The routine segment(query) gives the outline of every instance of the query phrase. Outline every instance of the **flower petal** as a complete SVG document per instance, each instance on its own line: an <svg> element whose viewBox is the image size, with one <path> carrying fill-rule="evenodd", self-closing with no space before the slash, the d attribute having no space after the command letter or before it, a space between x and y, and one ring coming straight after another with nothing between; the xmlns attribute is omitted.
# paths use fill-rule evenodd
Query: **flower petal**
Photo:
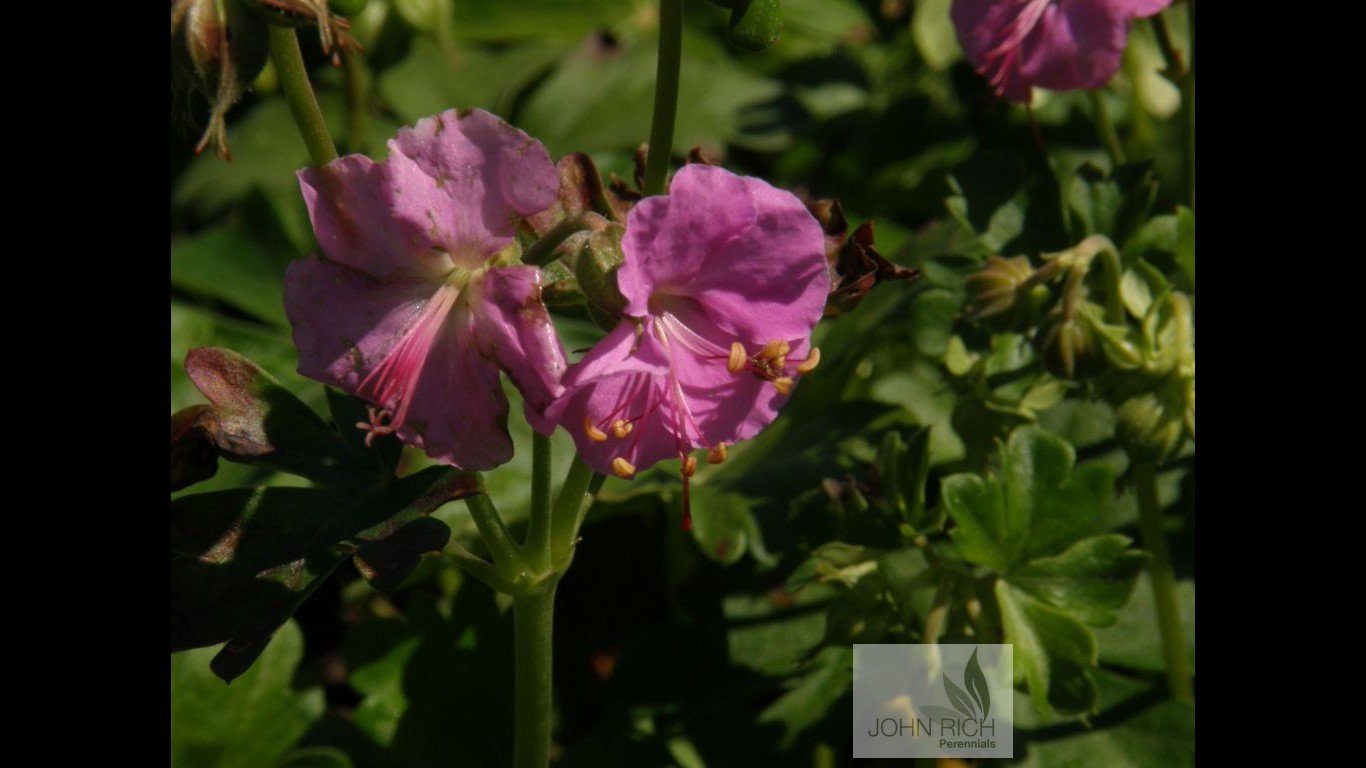
<svg viewBox="0 0 1366 768"><path fill-rule="evenodd" d="M478 353L474 316L463 293L433 341L409 401L406 417L398 432L400 438L424 450L430 458L470 470L488 470L507 462L513 456L513 445L507 430L508 402L503 392L497 365Z"/></svg>
<svg viewBox="0 0 1366 768"><path fill-rule="evenodd" d="M1127 41L1129 17L1123 3L1066 1L1049 6L1036 28L1023 43L1023 59L1020 66L1020 76L1035 86L1056 90L1097 88L1104 85L1117 71Z"/></svg>
<svg viewBox="0 0 1366 768"><path fill-rule="evenodd" d="M403 188L393 181L388 166L360 155L348 155L320 168L306 168L297 174L317 239L328 259L360 270L376 277L436 277L451 270L451 260L444 253L431 250L436 243L425 232L423 210L409 211L403 204L417 201L417 196L402 197Z"/></svg>
<svg viewBox="0 0 1366 768"><path fill-rule="evenodd" d="M795 196L757 179L736 176L720 168L694 164L683 167L674 178L668 196L648 198L632 209L622 247L626 258L618 274L618 283L628 300L627 313L639 317L658 311L650 306L651 297L683 296L693 299L727 335L751 343L807 335L821 314L830 288L822 228Z"/></svg>
<svg viewBox="0 0 1366 768"><path fill-rule="evenodd" d="M380 280L352 267L322 261L315 256L291 264L286 275L286 308L300 356L299 373L359 395L363 383L416 328L428 312L433 296L452 288L413 278ZM511 459L512 444L506 428L508 404L501 388L498 367L476 349L473 317L463 294L443 318L426 318L440 324L416 351L419 369L411 386L401 393L407 406L397 435L404 441L424 449L431 458L473 470L490 469ZM393 409L393 402L378 404Z"/></svg>
<svg viewBox="0 0 1366 768"><path fill-rule="evenodd" d="M486 111L448 111L401 130L390 142L392 174L403 184L403 208L421 208L425 229L433 240L451 252L458 265L475 267L513 241L515 217L541 212L555 201L559 179L544 145Z"/></svg>
<svg viewBox="0 0 1366 768"><path fill-rule="evenodd" d="M588 466L602 474L615 474L614 459L621 458L638 470L643 470L661 460L681 455L678 440L670 428L675 417L662 388L664 377L650 374L627 373L599 379L590 384L571 389L552 407L558 423L562 423L574 439L579 455ZM632 430L622 438L610 432L610 422L618 418L632 421ZM585 421L597 425L605 439L596 440L588 436L584 426Z"/></svg>
<svg viewBox="0 0 1366 768"><path fill-rule="evenodd" d="M537 268L521 266L493 269L467 287L469 305L473 313L479 349L484 356L493 360L504 369L522 394L527 419L537 431L547 434L553 432L555 424L544 419L546 409L564 390L560 382L567 366L562 346L548 312L541 300L541 274Z"/></svg>
<svg viewBox="0 0 1366 768"><path fill-rule="evenodd" d="M422 310L440 286L429 281L412 278L379 280L360 270L312 256L292 263L287 270L285 284L285 307L299 354L299 372L305 376L331 384L354 394L367 374L382 362L422 314Z"/></svg>

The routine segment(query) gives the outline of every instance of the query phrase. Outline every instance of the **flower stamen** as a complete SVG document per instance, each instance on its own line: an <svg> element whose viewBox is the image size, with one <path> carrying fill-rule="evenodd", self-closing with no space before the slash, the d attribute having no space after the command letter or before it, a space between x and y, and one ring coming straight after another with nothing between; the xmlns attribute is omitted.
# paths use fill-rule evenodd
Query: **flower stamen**
<svg viewBox="0 0 1366 768"><path fill-rule="evenodd" d="M367 406L369 422L356 422L355 427L367 433L364 443L367 449L372 447L373 441L376 436L383 436L395 433L395 427L385 424L384 421L391 418L393 414L387 409L378 409L374 406Z"/></svg>
<svg viewBox="0 0 1366 768"><path fill-rule="evenodd" d="M612 459L611 466L614 474L618 477L624 479L628 479L636 473L636 468L628 461L622 457L616 457Z"/></svg>
<svg viewBox="0 0 1366 768"><path fill-rule="evenodd" d="M806 359L797 365L796 369L799 374L804 375L809 374L817 368L821 359L821 354L819 348L814 347L809 351Z"/></svg>
<svg viewBox="0 0 1366 768"><path fill-rule="evenodd" d="M721 442L709 450L707 460L709 464L716 465L723 463L728 458L728 449L726 443Z"/></svg>
<svg viewBox="0 0 1366 768"><path fill-rule="evenodd" d="M605 442L608 438L607 434L593 424L590 416L584 416L583 428L586 435L595 442Z"/></svg>

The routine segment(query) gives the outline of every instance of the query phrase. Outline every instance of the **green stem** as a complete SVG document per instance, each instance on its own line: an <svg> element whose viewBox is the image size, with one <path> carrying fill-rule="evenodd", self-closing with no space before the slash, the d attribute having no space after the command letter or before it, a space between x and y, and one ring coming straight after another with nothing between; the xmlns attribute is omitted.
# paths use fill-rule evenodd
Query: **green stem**
<svg viewBox="0 0 1366 768"><path fill-rule="evenodd" d="M552 650L555 585L551 584L546 590L518 596L513 598L515 679L515 725L513 759L513 768L548 768L550 757L552 714Z"/></svg>
<svg viewBox="0 0 1366 768"><path fill-rule="evenodd" d="M347 108L345 137L348 151L358 153L365 152L364 130L371 79L369 71L360 55L354 51L342 50L341 55L346 91L346 104Z"/></svg>
<svg viewBox="0 0 1366 768"><path fill-rule="evenodd" d="M556 248L567 238L576 233L591 228L586 217L580 217L576 216L559 222L543 236L527 248L521 259L523 263L538 266L544 266L556 258Z"/></svg>
<svg viewBox="0 0 1366 768"><path fill-rule="evenodd" d="M1151 462L1140 462L1134 466L1133 475L1138 497L1140 513L1140 526L1144 547L1152 556L1149 572L1157 604L1158 621L1170 692L1175 699L1193 702L1193 692L1188 669L1176 590L1176 581L1168 547L1157 489L1155 465Z"/></svg>
<svg viewBox="0 0 1366 768"><path fill-rule="evenodd" d="M315 166L322 166L336 159L338 155L310 84L295 30L291 28L269 25L271 55L293 116Z"/></svg>
<svg viewBox="0 0 1366 768"><path fill-rule="evenodd" d="M1186 70L1180 53L1175 47L1168 31L1163 15L1159 13L1149 18L1157 44L1166 64L1166 76L1174 82L1182 76Z"/></svg>
<svg viewBox="0 0 1366 768"><path fill-rule="evenodd" d="M662 193L671 156L674 127L676 117L681 56L682 0L660 0L660 37L658 51L655 94L652 121L643 190L643 194L648 196Z"/></svg>
<svg viewBox="0 0 1366 768"><path fill-rule="evenodd" d="M1193 0L1188 0L1187 11L1189 21L1188 30L1187 70L1180 83L1183 138L1183 166L1186 183L1186 196L1191 209L1195 207L1195 105L1194 36L1195 38Z"/></svg>
<svg viewBox="0 0 1366 768"><path fill-rule="evenodd" d="M1125 155L1115 127L1110 117L1108 109L1104 101L1104 94L1098 89L1093 89L1087 92L1091 102L1097 134L1105 146L1113 167L1117 167L1125 163Z"/></svg>
<svg viewBox="0 0 1366 768"><path fill-rule="evenodd" d="M516 543L486 493L478 493L464 499L483 541L490 551L499 575L509 582L515 582L527 567L520 548Z"/></svg>
<svg viewBox="0 0 1366 768"><path fill-rule="evenodd" d="M561 572L568 567L583 519L589 505L584 503L591 484L597 475L576 455L567 474L551 513L551 538L552 566Z"/></svg>
<svg viewBox="0 0 1366 768"><path fill-rule="evenodd" d="M452 539L446 546L445 551L456 563L460 568L469 573L498 591L508 592L510 587L493 565L475 555Z"/></svg>
<svg viewBox="0 0 1366 768"><path fill-rule="evenodd" d="M548 571L551 565L551 518L550 495L552 452L550 437L533 431L533 456L530 519L524 551L532 567L539 572Z"/></svg>

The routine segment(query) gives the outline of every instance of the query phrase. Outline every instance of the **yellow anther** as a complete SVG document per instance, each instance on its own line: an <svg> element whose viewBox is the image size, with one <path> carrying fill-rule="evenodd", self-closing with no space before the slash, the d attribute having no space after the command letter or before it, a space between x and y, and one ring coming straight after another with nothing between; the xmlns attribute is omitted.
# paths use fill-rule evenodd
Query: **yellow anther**
<svg viewBox="0 0 1366 768"><path fill-rule="evenodd" d="M611 463L613 473L620 478L628 479L635 474L636 468L624 458L620 457L615 457Z"/></svg>
<svg viewBox="0 0 1366 768"><path fill-rule="evenodd" d="M797 372L804 375L809 373L817 368L821 359L820 349L813 347L809 352L806 360L797 366Z"/></svg>
<svg viewBox="0 0 1366 768"><path fill-rule="evenodd" d="M774 340L765 344L758 356L764 359L774 359L785 356L791 350L788 342L781 340Z"/></svg>
<svg viewBox="0 0 1366 768"><path fill-rule="evenodd" d="M707 458L708 463L713 465L720 464L725 461L728 455L728 449L725 443L723 442L718 444L709 450Z"/></svg>
<svg viewBox="0 0 1366 768"><path fill-rule="evenodd" d="M628 421L619 419L613 422L610 428L612 435L619 439L628 435L633 430L633 424Z"/></svg>
<svg viewBox="0 0 1366 768"><path fill-rule="evenodd" d="M734 374L740 373L745 367L746 354L743 345L738 341L733 341L730 350L727 366L728 371Z"/></svg>
<svg viewBox="0 0 1366 768"><path fill-rule="evenodd" d="M596 442L602 442L607 440L607 435L601 430L593 424L590 417L585 416L583 423L583 427L584 431L590 439Z"/></svg>
<svg viewBox="0 0 1366 768"><path fill-rule="evenodd" d="M697 468L697 459L693 456L689 455L682 461L681 473L683 477L688 478L692 477L695 473Z"/></svg>
<svg viewBox="0 0 1366 768"><path fill-rule="evenodd" d="M784 376L774 379L772 383L777 391L784 396L790 394L794 382L792 378Z"/></svg>

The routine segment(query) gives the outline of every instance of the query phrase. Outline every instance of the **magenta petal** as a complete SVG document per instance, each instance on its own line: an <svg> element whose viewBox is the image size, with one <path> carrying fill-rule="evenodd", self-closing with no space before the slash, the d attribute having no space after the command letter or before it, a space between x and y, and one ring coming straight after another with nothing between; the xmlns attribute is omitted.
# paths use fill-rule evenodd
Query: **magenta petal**
<svg viewBox="0 0 1366 768"><path fill-rule="evenodd" d="M507 462L513 456L513 446L507 430L508 402L503 392L497 365L478 354L474 315L462 295L432 342L414 388L408 398L409 407L398 433L403 440L423 449L431 458L470 470L488 470Z"/></svg>
<svg viewBox="0 0 1366 768"><path fill-rule="evenodd" d="M728 336L752 343L805 336L821 315L830 288L821 227L796 197L756 179L736 176L720 168L694 164L683 167L675 177L668 196L646 199L631 211L623 246L626 259L618 275L619 286L630 301L626 313L638 316L658 310L650 308L650 297L684 296L696 301Z"/></svg>
<svg viewBox="0 0 1366 768"><path fill-rule="evenodd" d="M536 268L523 266L493 269L467 287L469 305L474 316L480 351L506 370L523 397L526 417L536 430L545 434L553 432L555 424L545 420L545 410L563 391L560 381L566 368L564 352L549 314L541 300L541 273Z"/></svg>
<svg viewBox="0 0 1366 768"><path fill-rule="evenodd" d="M1157 14L1171 4L1172 0L1109 0L1109 4L1119 12L1131 19L1145 18Z"/></svg>
<svg viewBox="0 0 1366 768"><path fill-rule="evenodd" d="M528 216L550 207L558 191L558 175L543 145L482 109L463 112L452 110L419 121L415 127L402 129L390 143L390 163L406 197L400 202L409 216L419 211L425 219L424 229L454 255L458 264L473 266L512 243L515 216Z"/></svg>
<svg viewBox="0 0 1366 768"><path fill-rule="evenodd" d="M311 256L288 266L285 284L285 307L299 354L299 373L355 394L367 374L380 364L416 321L440 284L414 278L378 280L362 271Z"/></svg>
<svg viewBox="0 0 1366 768"><path fill-rule="evenodd" d="M433 241L424 233L421 212L414 221L398 215L396 209L401 196L392 182L387 164L377 164L365 156L349 155L320 168L308 168L297 172L301 188L319 244L329 260L350 266L377 277L437 277L451 270L450 258L432 250Z"/></svg>
<svg viewBox="0 0 1366 768"><path fill-rule="evenodd" d="M1020 75L1035 86L1056 90L1097 88L1105 84L1118 69L1127 40L1129 17L1112 3L1079 2L1072 0L1051 6L1045 13L1035 30L1025 42Z"/></svg>
<svg viewBox="0 0 1366 768"><path fill-rule="evenodd" d="M644 374L624 374L600 379L591 384L570 390L553 407L557 422L562 423L574 439L579 455L588 466L601 474L615 474L614 459L623 459L633 467L642 470L664 459L680 456L684 451L671 428L674 418L662 387L663 377ZM614 419L632 420L633 430L622 438L611 434L610 425ZM595 425L606 439L594 440L585 428L585 421Z"/></svg>

